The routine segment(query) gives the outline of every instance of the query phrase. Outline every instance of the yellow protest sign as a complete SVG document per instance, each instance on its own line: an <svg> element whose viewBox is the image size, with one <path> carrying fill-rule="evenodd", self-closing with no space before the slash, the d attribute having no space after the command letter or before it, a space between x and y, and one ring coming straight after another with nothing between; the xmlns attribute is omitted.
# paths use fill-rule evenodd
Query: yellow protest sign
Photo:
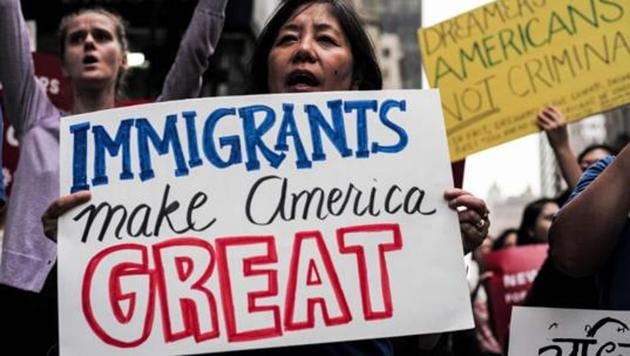
<svg viewBox="0 0 630 356"><path fill-rule="evenodd" d="M520 137L536 131L535 117L542 107L551 104L558 106L571 122L630 102L630 13L630 0L499 0L433 26L419 30L419 37L424 66L431 86L440 89L452 161L456 161L470 154Z"/></svg>

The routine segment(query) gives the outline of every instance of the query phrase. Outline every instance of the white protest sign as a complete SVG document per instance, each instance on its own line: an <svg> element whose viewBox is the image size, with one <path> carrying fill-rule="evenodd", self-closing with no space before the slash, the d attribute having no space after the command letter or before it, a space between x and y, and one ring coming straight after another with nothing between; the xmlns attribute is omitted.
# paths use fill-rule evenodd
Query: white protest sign
<svg viewBox="0 0 630 356"><path fill-rule="evenodd" d="M543 355L555 356L570 355L592 356L605 354L618 355L630 355L630 312L624 311L560 309L515 306L512 311L512 316L509 351L509 356L520 356Z"/></svg>
<svg viewBox="0 0 630 356"><path fill-rule="evenodd" d="M438 91L408 91L342 92L208 98L129 107L64 118L61 127L61 195L89 188L93 200L64 215L59 224L60 343L62 355L145 355L186 354L429 333L473 327L457 216L442 197L452 180Z"/></svg>

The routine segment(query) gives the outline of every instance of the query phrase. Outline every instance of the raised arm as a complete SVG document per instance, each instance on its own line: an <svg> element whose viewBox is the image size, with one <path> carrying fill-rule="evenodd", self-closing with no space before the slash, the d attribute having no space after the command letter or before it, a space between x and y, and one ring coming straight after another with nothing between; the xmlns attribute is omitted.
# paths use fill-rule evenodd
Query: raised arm
<svg viewBox="0 0 630 356"><path fill-rule="evenodd" d="M158 100L163 101L198 97L201 87L203 75L209 64L209 58L214 52L222 30L225 17L224 13L227 0L200 0L195 9L190 23L184 36L174 62L165 80L161 94Z"/></svg>
<svg viewBox="0 0 630 356"><path fill-rule="evenodd" d="M558 267L569 275L576 277L594 274L598 271L614 250L618 239L627 221L630 210L630 145L626 145L615 161L605 168L593 182L588 186L588 179L589 173L601 168L601 162L590 168L578 185L577 191L584 190L560 211L550 230L550 250L552 258Z"/></svg>
<svg viewBox="0 0 630 356"><path fill-rule="evenodd" d="M540 129L544 131L552 148L561 171L562 175L570 189L574 189L582 173L573 150L570 146L566 118L557 108L551 106L544 109L537 117L537 123Z"/></svg>
<svg viewBox="0 0 630 356"><path fill-rule="evenodd" d="M3 97L6 111L19 139L41 117L50 117L52 112L57 110L47 96L44 90L39 86L35 77L28 35L19 0L0 0L0 47L2 51L0 66L0 81L4 85Z"/></svg>

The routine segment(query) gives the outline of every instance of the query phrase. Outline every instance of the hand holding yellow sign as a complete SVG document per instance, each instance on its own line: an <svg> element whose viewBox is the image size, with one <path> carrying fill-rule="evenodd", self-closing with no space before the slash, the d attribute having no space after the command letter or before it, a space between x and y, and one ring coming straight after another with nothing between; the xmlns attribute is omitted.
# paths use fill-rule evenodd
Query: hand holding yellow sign
<svg viewBox="0 0 630 356"><path fill-rule="evenodd" d="M571 122L630 102L630 20L630 0L555 0L503 0L494 2L431 27L419 30L420 45L425 69L431 86L440 89L452 161L456 161L470 154L523 136L538 130L535 123L536 114L543 106L551 104L558 106Z"/></svg>

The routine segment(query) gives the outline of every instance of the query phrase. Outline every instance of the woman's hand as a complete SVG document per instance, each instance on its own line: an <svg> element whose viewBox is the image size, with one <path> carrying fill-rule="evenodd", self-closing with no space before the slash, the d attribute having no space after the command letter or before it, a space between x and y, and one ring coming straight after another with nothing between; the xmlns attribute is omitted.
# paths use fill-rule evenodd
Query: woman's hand
<svg viewBox="0 0 630 356"><path fill-rule="evenodd" d="M449 207L457 211L458 215L464 248L465 253L472 251L480 245L488 234L490 223L488 217L489 212L484 201L461 189L454 188L446 190L444 197L448 202Z"/></svg>
<svg viewBox="0 0 630 356"><path fill-rule="evenodd" d="M51 240L55 242L57 241L57 228L58 218L71 209L88 201L91 199L91 193L88 191L82 191L61 197L54 201L47 209L42 216L42 222L45 235Z"/></svg>
<svg viewBox="0 0 630 356"><path fill-rule="evenodd" d="M577 162L577 160L569 142L569 136L567 124L567 120L563 113L558 109L552 106L548 106L541 111L536 118L538 127L546 133L549 143L552 148L563 177L567 183L569 188L573 189L577 183L582 173L581 169Z"/></svg>
<svg viewBox="0 0 630 356"><path fill-rule="evenodd" d="M567 121L563 113L553 106L549 106L542 110L537 117L537 126L546 133L550 144L555 151L564 146L569 145L569 137L567 125Z"/></svg>

